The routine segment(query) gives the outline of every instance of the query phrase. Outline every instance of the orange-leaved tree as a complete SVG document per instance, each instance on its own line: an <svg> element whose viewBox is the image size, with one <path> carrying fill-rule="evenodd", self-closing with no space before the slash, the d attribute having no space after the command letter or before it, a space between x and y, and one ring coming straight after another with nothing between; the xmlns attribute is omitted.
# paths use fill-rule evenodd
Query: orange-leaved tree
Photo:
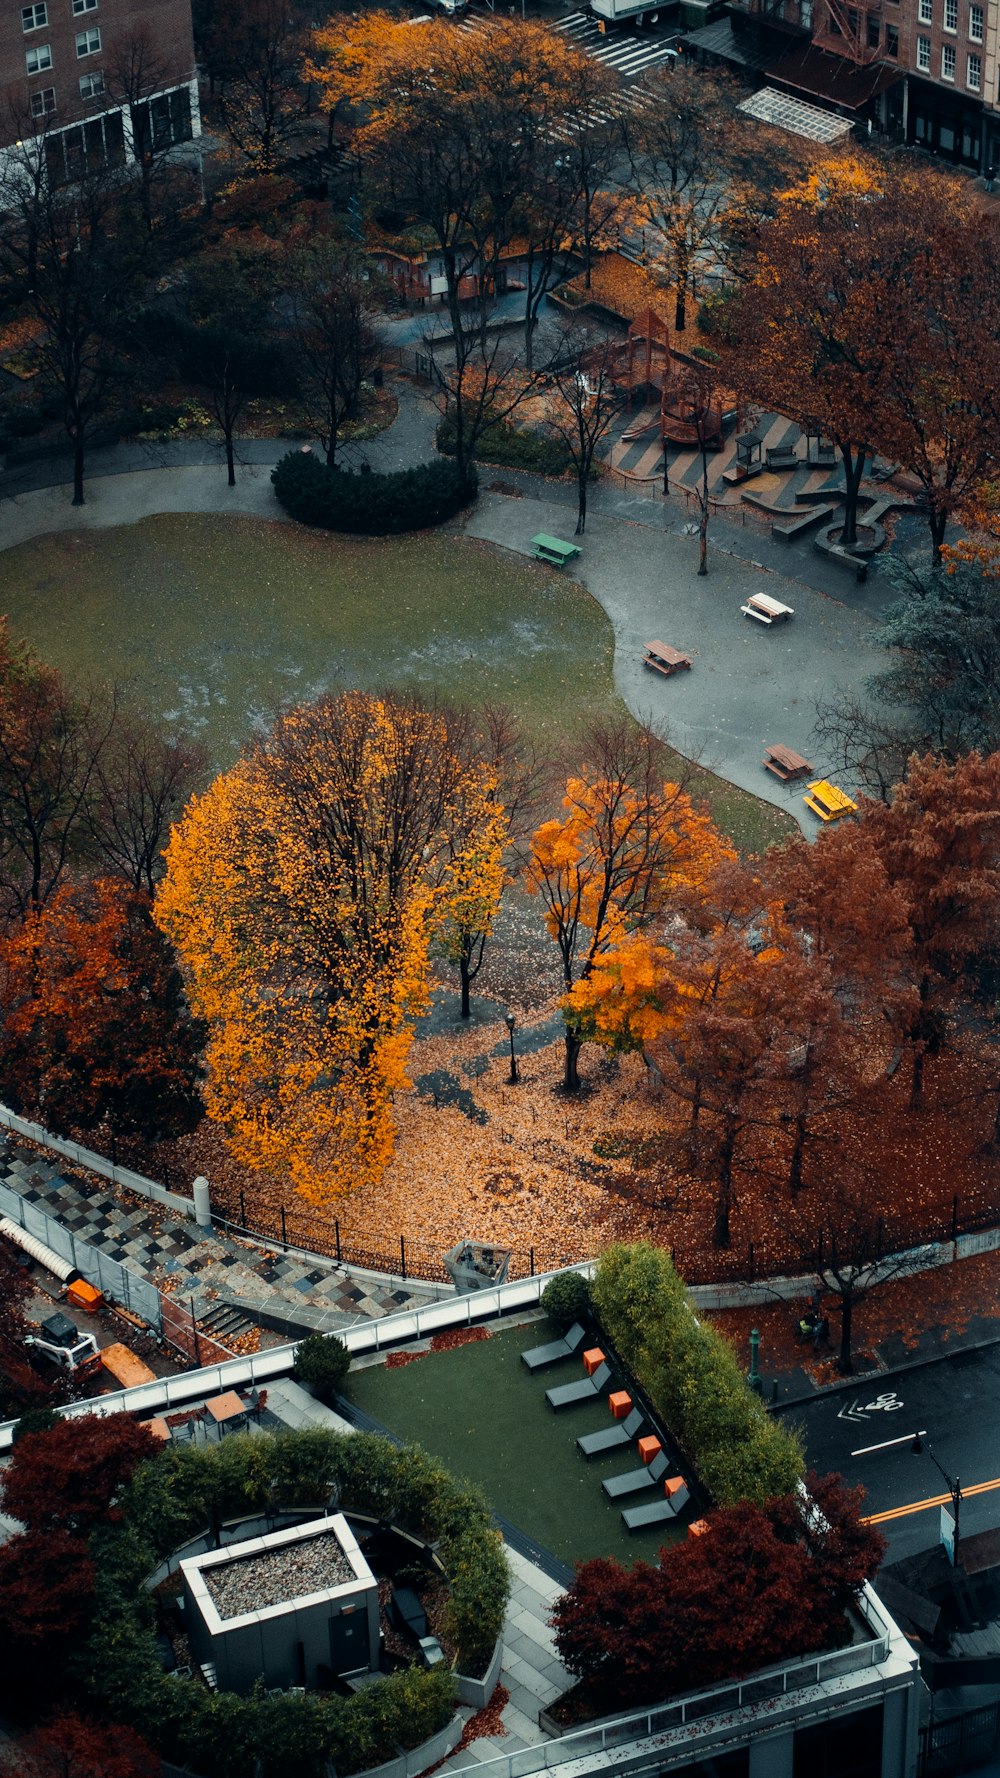
<svg viewBox="0 0 1000 1778"><path fill-rule="evenodd" d="M413 1018L426 1005L429 943L445 918L450 887L467 898L470 872L449 879L454 822L466 781L483 781L484 765L469 755L467 718L396 694L348 692L284 714L266 739L192 803L172 836L155 911L186 965L193 1004L208 1026L206 1101L225 1127L235 1154L250 1165L283 1168L301 1193L317 1203L380 1177L394 1150L392 1095L403 1086ZM489 853L493 791L466 799L473 816L459 854Z"/></svg>
<svg viewBox="0 0 1000 1778"><path fill-rule="evenodd" d="M588 761L580 775L569 778L563 800L564 815L544 822L534 834L525 871L526 888L542 900L547 927L560 952L565 993L565 1090L579 1089L578 1058L590 1015L582 1001L578 1013L572 997L578 983L588 981L599 960L613 954L628 934L662 916L671 899L703 882L730 849L707 814L697 809L685 789L662 778L662 746L651 732L623 719L594 727L587 738Z"/></svg>

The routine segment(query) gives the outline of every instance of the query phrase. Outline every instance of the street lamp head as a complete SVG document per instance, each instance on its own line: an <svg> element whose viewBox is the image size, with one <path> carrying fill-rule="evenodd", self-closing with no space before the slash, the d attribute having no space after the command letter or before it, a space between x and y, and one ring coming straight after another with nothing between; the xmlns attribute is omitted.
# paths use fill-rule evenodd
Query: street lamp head
<svg viewBox="0 0 1000 1778"><path fill-rule="evenodd" d="M516 1022L515 1017L512 1012L507 1012L505 1016L505 1021L509 1031L512 1033L515 1028Z"/></svg>

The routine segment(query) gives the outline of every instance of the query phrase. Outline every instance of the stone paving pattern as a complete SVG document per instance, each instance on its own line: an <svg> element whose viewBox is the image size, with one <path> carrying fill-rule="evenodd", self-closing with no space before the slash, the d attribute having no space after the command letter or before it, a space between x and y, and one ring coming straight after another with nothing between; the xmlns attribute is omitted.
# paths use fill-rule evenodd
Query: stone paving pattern
<svg viewBox="0 0 1000 1778"><path fill-rule="evenodd" d="M158 1205L145 1202L95 1176L62 1174L54 1163L10 1137L0 1140L0 1179L23 1198L56 1219L76 1237L146 1278L168 1294L193 1299L199 1317L220 1299L280 1312L283 1305L293 1314L305 1311L304 1320L331 1327L422 1305L437 1293L429 1286L408 1288L353 1275L349 1268L270 1251L215 1234L209 1236Z"/></svg>

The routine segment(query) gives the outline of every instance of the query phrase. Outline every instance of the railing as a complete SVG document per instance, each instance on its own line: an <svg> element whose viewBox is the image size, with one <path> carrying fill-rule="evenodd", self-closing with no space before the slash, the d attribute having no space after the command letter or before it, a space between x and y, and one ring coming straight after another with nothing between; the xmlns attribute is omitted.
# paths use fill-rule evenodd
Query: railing
<svg viewBox="0 0 1000 1778"><path fill-rule="evenodd" d="M530 1774L576 1762L615 1748L686 1729L715 1717L774 1703L795 1691L875 1668L887 1661L891 1647L888 1634L882 1634L859 1645L761 1671L742 1681L726 1683L702 1692L690 1693L669 1704L628 1714L595 1727L571 1732L550 1743L529 1747L485 1761L472 1761L463 1770L482 1772L490 1778L527 1778Z"/></svg>

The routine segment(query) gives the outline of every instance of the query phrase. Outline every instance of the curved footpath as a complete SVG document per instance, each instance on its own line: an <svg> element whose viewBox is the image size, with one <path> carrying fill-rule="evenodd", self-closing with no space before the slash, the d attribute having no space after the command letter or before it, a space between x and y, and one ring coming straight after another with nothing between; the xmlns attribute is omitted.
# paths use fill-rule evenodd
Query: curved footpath
<svg viewBox="0 0 1000 1778"><path fill-rule="evenodd" d="M762 768L762 744L783 742L812 759L818 776L836 775L835 763L816 754L812 738L815 702L843 684L857 686L885 661L871 641L871 627L890 591L877 574L861 588L804 542L787 547L748 527L716 518L709 538L709 576L697 577L697 539L687 534L689 518L675 503L624 492L605 482L592 490L582 553L570 571L603 606L615 630L615 682L630 711L721 777L791 812L808 834L816 827L802 806L802 786L783 786ZM291 523L274 497L269 478L272 465L290 448L284 440L241 441L237 486L228 488L219 447L200 439L156 445L124 445L92 453L84 508L69 504L66 456L13 467L0 481L0 549L52 532L120 526L160 513L233 513ZM539 531L572 537L576 513L575 486L485 466L477 505L451 528L530 556L530 538ZM425 460L433 453L434 409L407 384L400 382L398 419L375 440L343 447L342 460L391 471ZM739 605L756 584L795 608L795 619L770 631L741 617ZM693 670L665 680L642 667L643 644L657 637L692 654Z"/></svg>

